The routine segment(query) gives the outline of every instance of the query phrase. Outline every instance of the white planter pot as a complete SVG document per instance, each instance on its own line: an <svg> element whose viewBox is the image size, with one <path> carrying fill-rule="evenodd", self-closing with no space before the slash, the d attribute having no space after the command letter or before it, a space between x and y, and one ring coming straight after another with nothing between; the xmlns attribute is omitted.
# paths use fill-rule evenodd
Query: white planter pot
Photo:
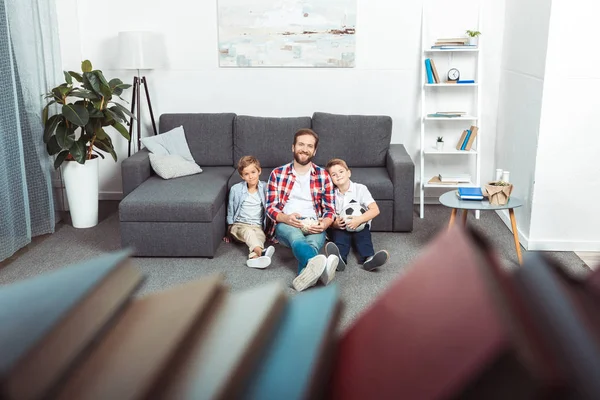
<svg viewBox="0 0 600 400"><path fill-rule="evenodd" d="M65 161L62 165L62 170L67 196L73 227L78 228L87 228L92 227L98 224L98 190L99 180L98 169L99 157L90 160L86 160L84 164L80 164L75 161Z"/></svg>
<svg viewBox="0 0 600 400"><path fill-rule="evenodd" d="M469 45L472 45L477 46L478 44L478 37L469 37Z"/></svg>
<svg viewBox="0 0 600 400"><path fill-rule="evenodd" d="M437 151L443 151L444 146L444 142L436 142L436 147Z"/></svg>

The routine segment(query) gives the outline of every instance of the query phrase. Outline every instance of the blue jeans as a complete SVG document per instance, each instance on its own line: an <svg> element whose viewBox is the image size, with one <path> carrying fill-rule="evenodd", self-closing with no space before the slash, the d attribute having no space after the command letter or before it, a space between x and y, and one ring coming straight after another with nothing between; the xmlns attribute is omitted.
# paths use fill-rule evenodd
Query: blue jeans
<svg viewBox="0 0 600 400"><path fill-rule="evenodd" d="M300 274L305 267L310 259L318 255L325 242L325 231L318 234L309 234L305 235L300 228L293 227L284 223L276 223L275 234L278 241L285 246L290 248L298 262L298 274Z"/></svg>
<svg viewBox="0 0 600 400"><path fill-rule="evenodd" d="M367 258L374 255L374 251L370 229L367 225L361 232L349 232L345 230L335 229L330 229L330 238L338 247L342 260L347 264L347 258L353 244L359 254L358 261L359 264L363 264Z"/></svg>

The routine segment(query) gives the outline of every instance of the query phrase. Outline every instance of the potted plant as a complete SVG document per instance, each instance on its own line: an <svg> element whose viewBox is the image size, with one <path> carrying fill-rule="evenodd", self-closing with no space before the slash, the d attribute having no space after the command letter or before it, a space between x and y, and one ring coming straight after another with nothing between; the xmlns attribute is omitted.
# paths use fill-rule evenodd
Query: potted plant
<svg viewBox="0 0 600 400"><path fill-rule="evenodd" d="M481 32L474 30L467 30L466 33L468 35L469 39L469 45L472 45L477 46L478 42L478 38L481 34Z"/></svg>
<svg viewBox="0 0 600 400"><path fill-rule="evenodd" d="M91 62L85 59L81 66L82 74L72 71L64 72L65 82L54 88L44 96L49 101L43 109L42 116L44 127L44 140L48 154L55 157L54 166L57 170L61 165L73 226L79 228L96 226L98 217L98 157L104 158L103 152L110 154L116 162L117 157L112 141L105 129L111 127L117 130L128 141L130 136L123 123L127 124L128 117L133 117L130 111L114 101L114 97L120 97L123 91L131 86L117 78L107 81L101 70L93 70ZM50 108L57 112L49 117Z"/></svg>
<svg viewBox="0 0 600 400"><path fill-rule="evenodd" d="M441 136L437 138L436 144L436 148L438 151L442 151L444 146L443 136L442 138Z"/></svg>
<svg viewBox="0 0 600 400"><path fill-rule="evenodd" d="M490 204L495 205L504 205L508 202L513 189L513 185L511 183L500 180L496 181L488 182L485 186L485 191L489 200Z"/></svg>

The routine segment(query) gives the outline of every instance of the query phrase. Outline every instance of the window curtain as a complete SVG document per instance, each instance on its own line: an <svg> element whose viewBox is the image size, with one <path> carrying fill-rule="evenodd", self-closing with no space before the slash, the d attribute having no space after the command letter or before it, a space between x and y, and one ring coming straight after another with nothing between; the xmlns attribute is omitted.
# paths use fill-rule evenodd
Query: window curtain
<svg viewBox="0 0 600 400"><path fill-rule="evenodd" d="M52 192L52 160L47 154L43 140L43 127L41 114L45 101L42 95L60 83L62 76L56 12L54 0L0 0L0 231L0 262L31 242L32 237L54 232L55 214Z"/></svg>

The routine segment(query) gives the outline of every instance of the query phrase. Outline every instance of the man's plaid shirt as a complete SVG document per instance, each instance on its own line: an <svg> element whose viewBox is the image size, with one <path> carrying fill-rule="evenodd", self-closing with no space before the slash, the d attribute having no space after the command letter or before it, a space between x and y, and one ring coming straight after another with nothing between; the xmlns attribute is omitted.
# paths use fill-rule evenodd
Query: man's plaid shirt
<svg viewBox="0 0 600 400"><path fill-rule="evenodd" d="M289 163L273 170L270 175L267 187L266 212L272 222L268 224L267 233L268 238L273 238L278 214L282 212L285 205L288 200L295 181L295 176L293 173L293 163ZM334 186L327 171L323 168L311 162L312 166L310 173L310 186L314 208L318 217L334 219L335 210L335 197Z"/></svg>

